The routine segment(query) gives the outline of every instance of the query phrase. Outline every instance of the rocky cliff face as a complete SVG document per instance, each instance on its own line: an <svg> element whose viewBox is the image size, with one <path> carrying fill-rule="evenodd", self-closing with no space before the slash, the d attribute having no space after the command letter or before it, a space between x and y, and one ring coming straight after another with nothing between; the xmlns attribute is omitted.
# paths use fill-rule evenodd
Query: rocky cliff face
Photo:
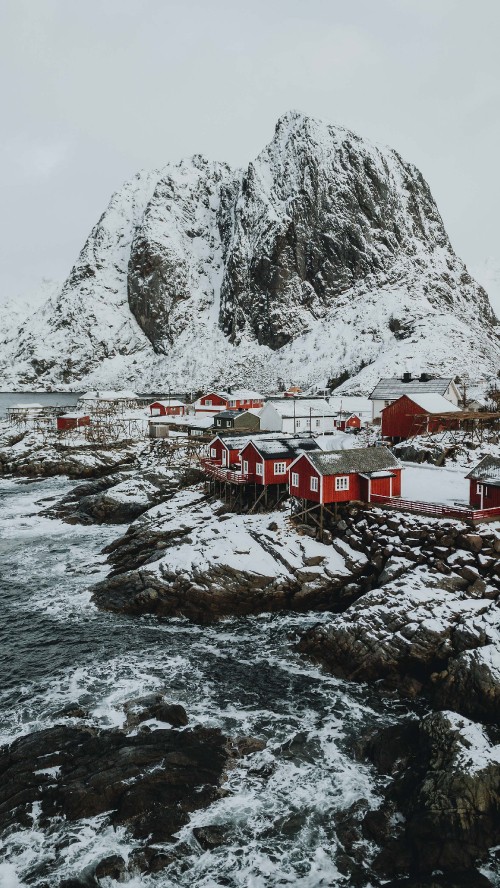
<svg viewBox="0 0 500 888"><path fill-rule="evenodd" d="M120 385L161 386L166 378L183 389L200 385L245 382L265 387L293 379L309 385L348 372L353 390L368 389L380 375L409 369L468 373L476 377L495 371L500 354L494 316L485 291L474 282L452 250L435 203L422 175L390 149L378 147L339 127L331 127L292 111L279 120L272 141L244 173L199 157L138 176L116 193L90 236L60 293L0 347L0 371L9 385Z"/></svg>

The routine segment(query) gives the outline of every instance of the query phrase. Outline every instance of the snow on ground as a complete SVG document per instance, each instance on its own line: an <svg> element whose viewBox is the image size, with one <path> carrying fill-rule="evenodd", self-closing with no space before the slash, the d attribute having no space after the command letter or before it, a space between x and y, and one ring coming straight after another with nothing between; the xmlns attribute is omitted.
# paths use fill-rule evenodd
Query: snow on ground
<svg viewBox="0 0 500 888"><path fill-rule="evenodd" d="M452 505L456 503L463 505L469 505L469 481L465 479L463 468L445 468L428 465L405 463L402 475L402 498L425 502L441 503Z"/></svg>
<svg viewBox="0 0 500 888"><path fill-rule="evenodd" d="M187 574L216 567L267 577L289 579L304 566L304 559L317 558L322 565L307 567L312 581L325 573L331 576L347 576L350 572L342 555L332 547L326 547L307 537L299 537L289 523L287 513L277 511L264 516L231 514L229 519L221 521L217 514L218 504L209 503L197 488L189 488L178 493L170 500L148 511L137 523L142 524L152 522L157 530L177 535L181 529L189 529L189 535L170 545L166 557L149 568L162 574L162 567L180 574ZM346 555L350 562L361 565L366 560L364 555L346 546ZM276 530L270 531L269 522L275 522Z"/></svg>

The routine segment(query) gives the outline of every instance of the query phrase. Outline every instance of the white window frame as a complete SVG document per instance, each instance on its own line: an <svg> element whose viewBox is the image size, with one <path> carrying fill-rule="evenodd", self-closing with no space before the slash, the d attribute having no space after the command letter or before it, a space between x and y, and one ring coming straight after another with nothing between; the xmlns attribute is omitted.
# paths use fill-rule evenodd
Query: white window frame
<svg viewBox="0 0 500 888"><path fill-rule="evenodd" d="M318 492L319 488L319 481L318 476L314 475L310 477L310 490L313 492Z"/></svg>
<svg viewBox="0 0 500 888"><path fill-rule="evenodd" d="M263 477L263 466L262 462L257 462L256 465L256 474L262 477Z"/></svg>
<svg viewBox="0 0 500 888"><path fill-rule="evenodd" d="M216 424L219 428L222 424L222 421L219 419L217 421L216 419Z"/></svg>
<svg viewBox="0 0 500 888"><path fill-rule="evenodd" d="M321 419L317 419L316 418L315 423L316 428L320 428Z"/></svg>
<svg viewBox="0 0 500 888"><path fill-rule="evenodd" d="M228 402L228 406L231 407L236 407L236 400L229 400Z"/></svg>
<svg viewBox="0 0 500 888"><path fill-rule="evenodd" d="M212 401L210 400L206 400L205 402L205 406L212 406Z"/></svg>
<svg viewBox="0 0 500 888"><path fill-rule="evenodd" d="M299 485L299 474L296 472L292 472L291 475L291 486L296 487L300 486Z"/></svg>
<svg viewBox="0 0 500 888"><path fill-rule="evenodd" d="M277 474L284 475L286 474L286 462L280 462L275 462L274 465L274 474L279 475Z"/></svg>
<svg viewBox="0 0 500 888"><path fill-rule="evenodd" d="M299 419L298 418L295 422L296 429L301 427L301 420Z"/></svg>
<svg viewBox="0 0 500 888"><path fill-rule="evenodd" d="M345 476L339 476L335 478L335 491L345 491L349 490L349 476L347 475Z"/></svg>
<svg viewBox="0 0 500 888"><path fill-rule="evenodd" d="M210 451L210 454L211 458L217 458L217 451L215 447L212 447Z"/></svg>
<svg viewBox="0 0 500 888"><path fill-rule="evenodd" d="M244 460L243 463L243 474L246 475L248 474L249 468L248 460Z"/></svg>

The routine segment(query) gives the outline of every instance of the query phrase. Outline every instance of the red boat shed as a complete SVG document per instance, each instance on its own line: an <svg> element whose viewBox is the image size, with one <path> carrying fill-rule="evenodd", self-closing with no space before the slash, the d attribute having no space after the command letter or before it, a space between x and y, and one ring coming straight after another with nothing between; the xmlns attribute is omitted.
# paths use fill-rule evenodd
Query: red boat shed
<svg viewBox="0 0 500 888"><path fill-rule="evenodd" d="M470 503L472 508L480 510L500 507L500 459L492 456L487 456L466 476L470 481Z"/></svg>
<svg viewBox="0 0 500 888"><path fill-rule="evenodd" d="M260 485L276 485L288 483L288 468L301 452L313 452L319 450L317 442L311 437L278 438L266 437L248 442L241 452L241 458L242 472L249 482Z"/></svg>
<svg viewBox="0 0 500 888"><path fill-rule="evenodd" d="M394 444L420 434L435 433L448 429L454 429L458 427L461 410L441 395L436 393L426 393L420 394L404 395L381 410L381 429L382 437L390 439Z"/></svg>
<svg viewBox="0 0 500 888"><path fill-rule="evenodd" d="M156 401L149 405L150 415L153 416L183 416L186 412L186 408L184 403L176 399L170 399L167 401Z"/></svg>
<svg viewBox="0 0 500 888"><path fill-rule="evenodd" d="M386 447L370 447L364 448L327 452L320 451L300 455L289 467L289 491L291 496L321 504L355 501L373 502L372 498L377 495L385 497L399 497L401 493L401 464Z"/></svg>
<svg viewBox="0 0 500 888"><path fill-rule="evenodd" d="M57 417L57 431L65 431L77 428L81 426L86 426L90 425L90 416L86 414L70 413Z"/></svg>

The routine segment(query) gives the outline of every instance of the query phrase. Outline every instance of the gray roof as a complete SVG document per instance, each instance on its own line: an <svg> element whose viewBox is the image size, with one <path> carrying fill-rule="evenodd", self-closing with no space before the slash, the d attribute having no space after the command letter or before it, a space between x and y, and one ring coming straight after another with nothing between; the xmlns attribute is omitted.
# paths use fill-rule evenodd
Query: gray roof
<svg viewBox="0 0 500 888"><path fill-rule="evenodd" d="M466 477L475 480L495 486L500 486L500 459L490 455L483 458L480 462Z"/></svg>
<svg viewBox="0 0 500 888"><path fill-rule="evenodd" d="M289 438L269 438L256 440L252 440L253 445L264 458L273 458L294 459L302 452L316 451L321 449L313 437L298 437Z"/></svg>
<svg viewBox="0 0 500 888"><path fill-rule="evenodd" d="M401 468L401 464L395 456L385 447L368 447L365 448L319 452L312 453L308 455L309 460L321 475L360 473L367 474L392 469Z"/></svg>
<svg viewBox="0 0 500 888"><path fill-rule="evenodd" d="M438 378L422 381L416 378L404 383L401 378L384 378L379 380L376 386L369 396L370 400L395 400L405 394L430 393L435 393L444 396L449 386L453 381L453 378Z"/></svg>

